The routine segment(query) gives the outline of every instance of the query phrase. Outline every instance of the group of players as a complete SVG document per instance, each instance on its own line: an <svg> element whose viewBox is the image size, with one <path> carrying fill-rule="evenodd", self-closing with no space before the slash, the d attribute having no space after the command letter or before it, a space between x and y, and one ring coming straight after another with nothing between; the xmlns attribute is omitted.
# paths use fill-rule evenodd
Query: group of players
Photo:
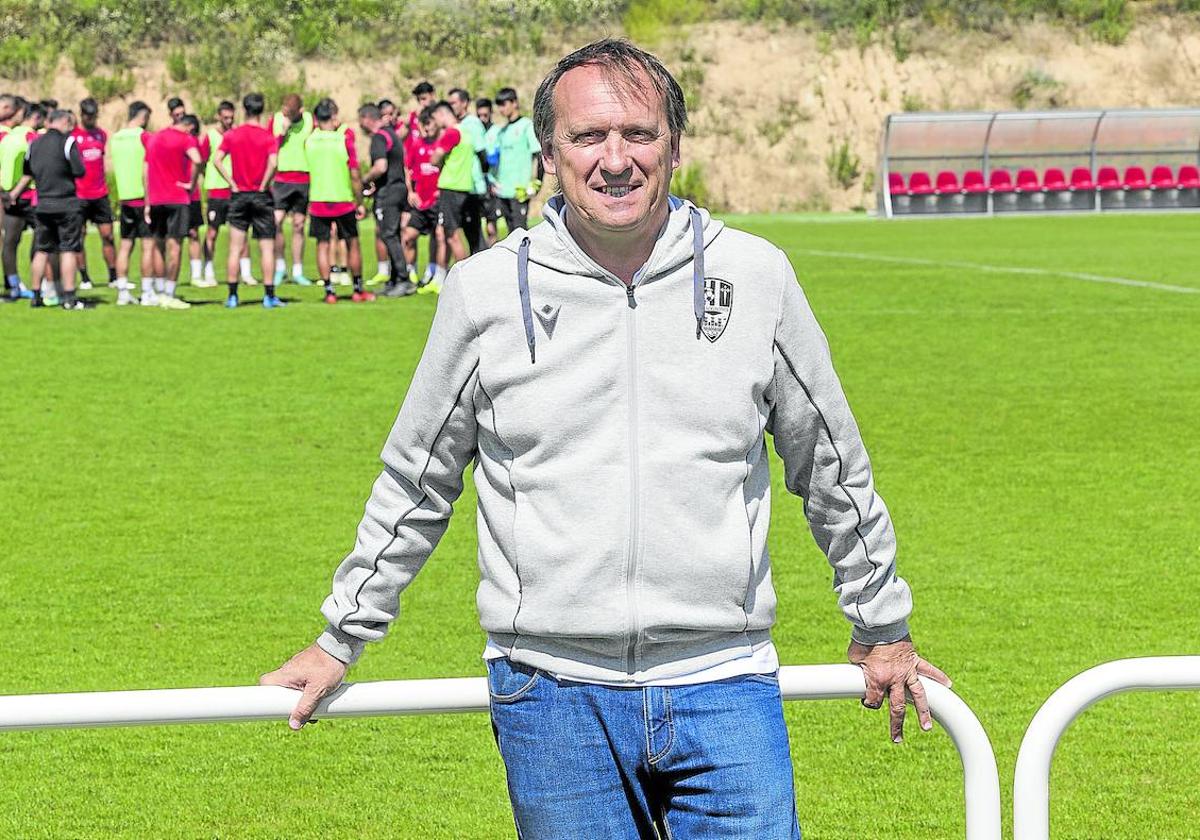
<svg viewBox="0 0 1200 840"><path fill-rule="evenodd" d="M278 111L268 117L262 94L244 96L240 125L233 102L222 101L207 128L177 97L167 101L169 125L151 132L152 109L140 100L128 105L126 124L110 136L99 124L99 107L93 98L80 102L79 118L53 100L34 102L12 94L0 94L0 225L6 302L27 299L33 307L87 308L75 291L94 288L83 243L88 222L97 227L109 285L117 289L117 303L186 310L191 305L175 295L186 241L193 287L218 286L213 259L220 227L229 227L226 307L237 308L239 284L255 285L248 239L257 240L266 309L284 306L277 289L285 282L312 286L304 271L305 225L316 244L316 262L327 304L339 301L334 285L353 285L351 300L366 303L377 298L367 287L381 285L389 298L439 291L449 263L494 244L501 220L509 231L526 227L529 203L541 187L540 147L528 117L523 116L515 89L502 88L494 99L475 99L458 87L439 100L433 85L424 80L412 90L416 105L403 120L391 99L362 105L357 112L358 127L369 140L369 168L360 169L355 130L340 119L338 105L327 97L308 110L298 94L285 95ZM377 273L364 283L358 223L365 218L367 198L373 202ZM21 277L17 248L26 229L34 231L27 284ZM129 281L130 260L140 242L140 294ZM418 242L430 237L425 275L418 277ZM121 229L117 241L108 175L112 171ZM291 222L291 272L285 259L284 220Z"/></svg>

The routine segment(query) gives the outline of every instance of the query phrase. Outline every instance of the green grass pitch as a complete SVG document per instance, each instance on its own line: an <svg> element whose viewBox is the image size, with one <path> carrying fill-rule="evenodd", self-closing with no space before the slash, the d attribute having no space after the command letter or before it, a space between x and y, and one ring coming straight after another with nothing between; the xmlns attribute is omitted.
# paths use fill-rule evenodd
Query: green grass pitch
<svg viewBox="0 0 1200 840"><path fill-rule="evenodd" d="M1199 290L1197 215L882 221L757 216L728 219L786 248L825 330L898 529L901 571L915 589L914 634L920 650L950 674L993 738L1010 834L1011 773L1020 737L1039 704L1062 682L1092 664L1125 656L1197 653L1200 636L1200 294L1106 280L1130 280ZM221 288L201 293L183 286L182 296L213 302L184 313L101 307L86 313L35 312L17 304L1 308L0 491L6 518L0 533L0 694L249 684L316 636L331 573L348 548L378 463L376 458L422 348L436 301L428 297L326 308L315 289L283 288L288 310L221 309ZM0 837L317 837L488 838L513 836L502 772L485 715L326 721L295 735L282 723L0 733ZM802 825L809 840L962 837L961 768L944 730L888 742L885 718L852 701L787 704ZM1054 767L1052 817L1055 838L1176 838L1200 836L1200 695L1132 694L1099 703L1067 731ZM352 680L480 675L483 638L475 617L474 496L469 485L444 541L403 601L401 620L350 674ZM771 549L781 604L775 639L785 663L842 662L848 631L830 591L830 573L777 469Z"/></svg>

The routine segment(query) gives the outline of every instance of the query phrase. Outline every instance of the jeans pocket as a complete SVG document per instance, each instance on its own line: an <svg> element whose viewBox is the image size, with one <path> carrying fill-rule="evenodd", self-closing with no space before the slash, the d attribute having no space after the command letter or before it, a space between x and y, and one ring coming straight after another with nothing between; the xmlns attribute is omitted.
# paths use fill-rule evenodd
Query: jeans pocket
<svg viewBox="0 0 1200 840"><path fill-rule="evenodd" d="M513 662L506 657L487 661L489 695L492 702L503 704L515 702L531 690L539 679L541 672L531 667Z"/></svg>
<svg viewBox="0 0 1200 840"><path fill-rule="evenodd" d="M753 682L757 682L777 688L780 686L778 671L768 673L759 673L746 675L746 679Z"/></svg>

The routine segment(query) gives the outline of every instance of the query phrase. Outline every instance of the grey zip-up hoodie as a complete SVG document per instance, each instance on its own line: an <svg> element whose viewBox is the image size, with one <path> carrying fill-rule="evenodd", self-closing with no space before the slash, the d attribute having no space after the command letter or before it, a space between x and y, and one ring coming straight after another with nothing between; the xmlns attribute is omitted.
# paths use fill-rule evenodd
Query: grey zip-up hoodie
<svg viewBox="0 0 1200 840"><path fill-rule="evenodd" d="M330 625L317 641L327 653L350 663L398 617L400 593L415 577L442 536L472 459L478 498L478 612L488 636L517 662L583 680L632 681L673 677L739 657L767 639L777 611L767 546L771 491L764 432L772 432L790 491L802 497L811 531L833 567L834 588L855 639L870 645L904 638L912 602L907 584L895 575L895 537L886 506L875 492L869 460L830 359L828 347L784 253L761 238L729 228L687 202L672 198L669 218L648 261L629 287L585 255L567 232L563 199L557 195L544 209L545 222L455 266L444 285L426 347L382 454L384 467L367 502L354 549L339 566L322 610Z"/></svg>

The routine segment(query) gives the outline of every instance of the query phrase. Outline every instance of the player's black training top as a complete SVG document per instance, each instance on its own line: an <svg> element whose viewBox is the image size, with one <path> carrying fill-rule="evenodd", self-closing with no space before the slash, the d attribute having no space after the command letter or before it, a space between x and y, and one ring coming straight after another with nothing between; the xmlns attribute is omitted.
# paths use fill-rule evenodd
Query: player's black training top
<svg viewBox="0 0 1200 840"><path fill-rule="evenodd" d="M372 135L370 147L370 158L373 163L380 159L387 159L387 171L376 180L377 190L377 201L403 200L405 191L403 143L392 127L387 125L383 125Z"/></svg>
<svg viewBox="0 0 1200 840"><path fill-rule="evenodd" d="M76 139L52 128L33 142L27 152L23 172L33 177L37 185L38 201L37 212L48 213L73 212L79 208L75 179L86 175L86 169Z"/></svg>

